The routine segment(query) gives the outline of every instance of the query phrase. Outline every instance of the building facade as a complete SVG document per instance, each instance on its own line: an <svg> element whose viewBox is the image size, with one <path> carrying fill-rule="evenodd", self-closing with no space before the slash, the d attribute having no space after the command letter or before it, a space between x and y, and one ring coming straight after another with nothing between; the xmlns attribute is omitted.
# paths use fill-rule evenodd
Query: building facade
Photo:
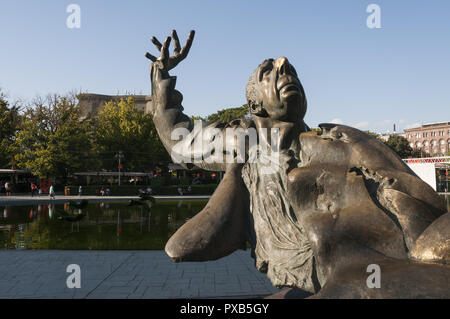
<svg viewBox="0 0 450 319"><path fill-rule="evenodd" d="M443 155L447 154L450 150L450 122L442 122L436 123L425 124L421 126L416 128L406 129L404 131L409 142L411 147L415 149L420 149L427 153L432 154L438 154Z"/></svg>
<svg viewBox="0 0 450 319"><path fill-rule="evenodd" d="M85 119L89 115L95 118L108 101L118 101L121 99L126 99L131 96L135 101L136 105L136 109L141 110L148 113L151 108L151 95L146 96L144 95L108 95L96 94L85 93L77 95L79 102L81 119Z"/></svg>

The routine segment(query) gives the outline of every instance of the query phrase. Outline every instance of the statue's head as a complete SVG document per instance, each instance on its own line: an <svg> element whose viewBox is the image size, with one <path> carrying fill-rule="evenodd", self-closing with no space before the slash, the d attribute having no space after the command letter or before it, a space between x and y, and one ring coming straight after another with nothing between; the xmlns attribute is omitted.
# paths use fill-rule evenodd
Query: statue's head
<svg viewBox="0 0 450 319"><path fill-rule="evenodd" d="M250 109L250 113L255 116L268 117L275 120L290 122L298 122L302 120L306 112L307 104L305 94L295 69L284 56L277 59L268 59L261 63L251 76L247 84L246 91L246 97Z"/></svg>

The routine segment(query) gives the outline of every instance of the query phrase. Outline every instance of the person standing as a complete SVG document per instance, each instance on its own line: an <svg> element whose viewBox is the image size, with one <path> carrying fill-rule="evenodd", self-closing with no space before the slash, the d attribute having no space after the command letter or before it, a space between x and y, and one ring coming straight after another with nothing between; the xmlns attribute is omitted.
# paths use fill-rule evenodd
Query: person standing
<svg viewBox="0 0 450 319"><path fill-rule="evenodd" d="M54 185L52 183L49 189L49 195L51 199L55 199Z"/></svg>
<svg viewBox="0 0 450 319"><path fill-rule="evenodd" d="M82 186L80 185L78 189L78 196L81 197L82 195Z"/></svg>
<svg viewBox="0 0 450 319"><path fill-rule="evenodd" d="M11 184L7 181L5 184L5 188L6 196L11 196Z"/></svg>
<svg viewBox="0 0 450 319"><path fill-rule="evenodd" d="M33 183L31 183L31 195L33 198L36 191L36 185Z"/></svg>

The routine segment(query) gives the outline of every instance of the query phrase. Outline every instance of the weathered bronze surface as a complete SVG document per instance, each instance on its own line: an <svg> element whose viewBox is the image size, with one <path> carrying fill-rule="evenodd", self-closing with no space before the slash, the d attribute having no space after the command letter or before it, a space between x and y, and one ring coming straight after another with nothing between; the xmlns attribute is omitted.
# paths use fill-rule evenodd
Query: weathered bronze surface
<svg viewBox="0 0 450 319"><path fill-rule="evenodd" d="M212 163L204 159L194 164L207 170L226 171L223 179L205 208L176 232L166 245L166 252L175 261L203 261L221 258L250 243L256 267L267 275L276 287L291 287L314 293L314 298L450 298L450 216L438 194L412 172L394 152L374 138L354 128L333 124L320 124L321 134L313 133L303 120L307 107L305 94L295 69L285 57L265 60L252 74L247 84L246 95L252 118L208 125L224 131L228 127L279 129L280 158L277 169L272 174L262 173L266 164L257 162L233 163ZM172 129L183 127L191 132L185 143L192 143L195 138L192 121L183 112L181 93L175 90L176 78L167 73L187 56L194 37L194 30L190 33L185 46L181 48L176 32L162 44L153 36L152 41L161 53L158 58L149 53L145 54L152 62L151 69L153 118L160 137L170 154L177 142L171 139ZM381 274L381 288L369 288L366 282L369 275L366 268L372 264L380 265ZM280 294L281 298L305 296L291 291ZM172 38L175 46L174 54L170 57L168 49ZM224 154L235 150L225 149Z"/></svg>

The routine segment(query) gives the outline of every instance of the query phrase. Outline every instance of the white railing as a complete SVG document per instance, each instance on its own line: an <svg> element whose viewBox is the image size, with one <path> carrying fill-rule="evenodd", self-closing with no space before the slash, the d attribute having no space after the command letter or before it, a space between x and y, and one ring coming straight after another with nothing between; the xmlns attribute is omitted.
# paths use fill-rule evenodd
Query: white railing
<svg viewBox="0 0 450 319"><path fill-rule="evenodd" d="M401 159L406 163L410 163L408 164L417 163L435 163L450 164L450 156L441 156L439 157L435 157L419 158L415 158Z"/></svg>

